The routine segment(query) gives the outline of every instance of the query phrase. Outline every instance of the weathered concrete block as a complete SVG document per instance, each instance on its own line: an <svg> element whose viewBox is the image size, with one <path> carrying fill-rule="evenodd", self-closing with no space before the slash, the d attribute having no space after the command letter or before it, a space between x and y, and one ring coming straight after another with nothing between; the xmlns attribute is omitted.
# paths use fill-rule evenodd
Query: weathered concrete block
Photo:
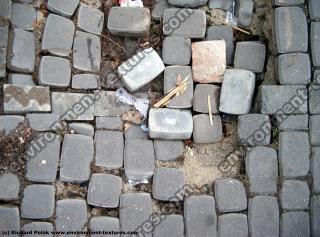
<svg viewBox="0 0 320 237"><path fill-rule="evenodd" d="M191 57L191 39L182 37L178 37L172 36L174 37L165 37L163 42L162 55L163 61L165 64L172 65L180 65L184 66L189 65Z"/></svg>
<svg viewBox="0 0 320 237"><path fill-rule="evenodd" d="M23 192L23 196L21 204L21 217L31 219L45 219L50 218L54 214L55 198L55 188L51 185L47 185L35 184L26 186Z"/></svg>
<svg viewBox="0 0 320 237"><path fill-rule="evenodd" d="M53 227L52 223L48 222L32 222L27 224L26 224L22 226L22 231L32 233L35 235L37 235L39 237L43 237L47 236L49 237L53 237ZM44 234L41 234L42 233Z"/></svg>
<svg viewBox="0 0 320 237"><path fill-rule="evenodd" d="M259 97L260 95L260 112L263 114L285 114L289 115L296 114L306 114L308 111L308 105L307 90L305 86L301 85L279 86L271 85L264 85L260 87Z"/></svg>
<svg viewBox="0 0 320 237"><path fill-rule="evenodd" d="M212 125L210 121L209 115L205 114L198 114L200 115L195 115L193 118L193 141L198 144L201 143L213 143L221 141L223 137L222 126L222 124L220 116L218 115L213 116L212 121Z"/></svg>
<svg viewBox="0 0 320 237"><path fill-rule="evenodd" d="M316 147L312 149L311 164L311 172L313 179L313 192L316 193L320 193L320 147Z"/></svg>
<svg viewBox="0 0 320 237"><path fill-rule="evenodd" d="M16 128L19 124L20 123L24 123L24 119L25 120L23 116L13 115L1 115L0 118L0 131L3 131L4 133L4 135L7 135L11 132L16 129Z"/></svg>
<svg viewBox="0 0 320 237"><path fill-rule="evenodd" d="M81 135L77 135L67 134L64 138L61 154L60 173L60 180L67 182L83 183L88 181L90 177L90 165L93 159L94 148L93 145L93 139L87 136Z"/></svg>
<svg viewBox="0 0 320 237"><path fill-rule="evenodd" d="M171 108L179 108L177 109L186 108L190 108L192 107L193 95L193 86L192 71L190 66L169 66L165 68L164 77L164 94L170 93L169 92L169 91L175 88L179 82L178 83L177 79L180 75L181 79L181 80L185 80L187 77L187 82L189 83L186 88L186 89L182 94L177 97L172 99L166 106L166 107Z"/></svg>
<svg viewBox="0 0 320 237"><path fill-rule="evenodd" d="M279 139L279 160L281 171L282 176L289 178L297 177L301 176L305 176L308 174L310 167L310 148L309 137L307 132L281 132Z"/></svg>
<svg viewBox="0 0 320 237"><path fill-rule="evenodd" d="M234 64L235 68L245 69L249 71L251 71L255 73L260 73L263 71L265 63L266 55L266 49L265 45L261 42L249 41L245 41L247 42L238 42L236 46L235 56L234 60Z"/></svg>
<svg viewBox="0 0 320 237"><path fill-rule="evenodd" d="M103 231L107 233L110 232L114 231L115 232L119 232L120 230L120 226L119 219L117 218L106 216L99 216L97 217L92 217L90 220L90 230L92 233L95 232ZM95 234L91 234L91 236L97 237L102 235ZM112 236L116 237L120 237L120 234L115 234Z"/></svg>
<svg viewBox="0 0 320 237"><path fill-rule="evenodd" d="M174 214L170 215L168 215L158 224L160 225L155 226L153 234L153 237L162 237L166 236L179 237L183 237L184 235L184 225L183 216Z"/></svg>
<svg viewBox="0 0 320 237"><path fill-rule="evenodd" d="M149 139L148 134L148 133L142 130L140 126L132 124L125 133L125 139L128 140L137 140L135 139L147 140Z"/></svg>
<svg viewBox="0 0 320 237"><path fill-rule="evenodd" d="M167 2L156 2L151 13L152 19L158 21L162 20L164 15L165 10L169 8L170 7Z"/></svg>
<svg viewBox="0 0 320 237"><path fill-rule="evenodd" d="M280 229L280 236L287 237L289 237L310 236L310 227L309 214L306 212L287 212L289 213L285 213L281 214Z"/></svg>
<svg viewBox="0 0 320 237"><path fill-rule="evenodd" d="M209 0L209 8L212 9L217 9L228 10L232 7L233 3L233 0Z"/></svg>
<svg viewBox="0 0 320 237"><path fill-rule="evenodd" d="M5 201L17 200L19 196L20 188L20 181L18 176L12 173L6 172L0 175L0 200Z"/></svg>
<svg viewBox="0 0 320 237"><path fill-rule="evenodd" d="M320 115L312 115L311 117L310 115L309 126L310 142L312 146L320 146L320 132L319 134L320 128Z"/></svg>
<svg viewBox="0 0 320 237"><path fill-rule="evenodd" d="M192 116L191 112L186 110L166 109L151 109L149 113L149 138L156 138L168 140L187 139L191 137L193 129L193 123Z"/></svg>
<svg viewBox="0 0 320 237"><path fill-rule="evenodd" d="M184 150L184 145L182 141L177 141L179 140L174 141L160 140L154 140L154 142L155 156L157 160L168 161L173 161L183 154Z"/></svg>
<svg viewBox="0 0 320 237"><path fill-rule="evenodd" d="M118 73L122 79L122 80L125 85L131 92L135 91L139 89L150 82L158 76L163 70L164 72L165 67L160 57L157 52L152 49L154 48L147 48L132 57L118 67Z"/></svg>
<svg viewBox="0 0 320 237"><path fill-rule="evenodd" d="M235 233L237 237L248 237L248 225L247 216L243 214L235 214L231 213L233 214L225 214L218 217L218 236L223 237L231 237L235 235Z"/></svg>
<svg viewBox="0 0 320 237"><path fill-rule="evenodd" d="M267 147L259 146L253 148L247 153L245 162L246 168L246 172L249 179L250 185L250 192L257 194L272 194L277 192L278 165L277 153L275 149Z"/></svg>
<svg viewBox="0 0 320 237"><path fill-rule="evenodd" d="M121 118L121 117L116 116L118 117L96 117L96 128L99 129L104 129L113 130L122 131L123 129L123 122Z"/></svg>
<svg viewBox="0 0 320 237"><path fill-rule="evenodd" d="M311 199L311 203L310 207L311 211L311 233L312 237L317 236L320 234L320 196L313 196Z"/></svg>
<svg viewBox="0 0 320 237"><path fill-rule="evenodd" d="M220 87L216 86L217 85L203 84L197 84L194 92L193 99L193 110L200 113L209 113L208 96L210 96L211 113L216 114L220 113L218 108L219 106L220 91Z"/></svg>
<svg viewBox="0 0 320 237"><path fill-rule="evenodd" d="M75 89L98 89L99 87L99 78L97 75L89 74L77 74L79 75L74 75L72 78L72 88Z"/></svg>
<svg viewBox="0 0 320 237"><path fill-rule="evenodd" d="M10 20L14 27L15 27L26 30L32 30L34 29L34 25L37 16L36 9L30 6L23 4L17 3L13 3L11 6L11 13Z"/></svg>
<svg viewBox="0 0 320 237"><path fill-rule="evenodd" d="M175 6L181 7L185 7L185 8L187 7L194 8L205 5L206 3L207 5L208 0L168 0L168 3Z"/></svg>
<svg viewBox="0 0 320 237"><path fill-rule="evenodd" d="M22 86L6 84L3 86L4 94L4 113L15 113L38 112L51 112L50 92L48 87L32 86Z"/></svg>
<svg viewBox="0 0 320 237"><path fill-rule="evenodd" d="M32 75L20 74L15 73L11 73L10 75L9 73L8 79L10 84L18 85L23 86L35 86L35 84L32 78Z"/></svg>
<svg viewBox="0 0 320 237"><path fill-rule="evenodd" d="M94 127L92 125L84 123L71 123L70 122L69 127L75 134L85 135L91 137L93 137L94 133Z"/></svg>
<svg viewBox="0 0 320 237"><path fill-rule="evenodd" d="M73 66L77 69L84 71L93 72L97 72L100 70L101 54L101 42L100 37L97 36L89 33L87 33L80 31L76 31L73 46Z"/></svg>
<svg viewBox="0 0 320 237"><path fill-rule="evenodd" d="M255 74L249 71L241 69L229 69L225 72L221 91L219 111L227 113L240 115L241 114L246 114L250 112L252 101L255 85Z"/></svg>
<svg viewBox="0 0 320 237"><path fill-rule="evenodd" d="M225 41L221 40L214 41L208 41L196 42L192 44L192 63L193 81L201 83L214 83L212 82L221 83L223 80L223 75L226 69L226 45Z"/></svg>
<svg viewBox="0 0 320 237"><path fill-rule="evenodd" d="M290 116L282 115L278 115L276 116L278 128L281 130L286 130L284 131L291 130L307 130L308 128L309 120L309 116L307 115L288 115Z"/></svg>
<svg viewBox="0 0 320 237"><path fill-rule="evenodd" d="M163 22L163 31L164 35L175 36L179 36L191 38L197 38L202 39L205 37L206 27L206 15L204 10L197 10L185 8L169 8L165 10Z"/></svg>
<svg viewBox="0 0 320 237"><path fill-rule="evenodd" d="M299 7L280 7L275 9L274 16L275 37L276 45L278 53L302 52L306 52L308 49L308 28L306 16L303 9Z"/></svg>
<svg viewBox="0 0 320 237"><path fill-rule="evenodd" d="M47 6L49 10L60 15L67 17L71 17L74 13L79 3L79 0L48 0L48 2Z"/></svg>
<svg viewBox="0 0 320 237"><path fill-rule="evenodd" d="M152 185L153 191L153 198L158 200L165 201L175 201L177 193L181 190L186 183L186 181L184 173L182 170L170 168L157 168L154 173L153 182L153 187Z"/></svg>
<svg viewBox="0 0 320 237"><path fill-rule="evenodd" d="M251 0L237 0L235 6L235 15L237 18L237 25L240 27L249 27L251 24L254 6L254 2Z"/></svg>
<svg viewBox="0 0 320 237"><path fill-rule="evenodd" d="M150 12L148 8L144 8L120 7L112 7L109 13L107 27L111 34L124 37L143 37L148 35L150 30L151 20Z"/></svg>
<svg viewBox="0 0 320 237"><path fill-rule="evenodd" d="M56 125L60 122L60 118L58 114L51 113L49 114L37 113L33 113L31 114L27 114L26 117L28 119L29 125L33 130L40 131L40 132L47 131L56 131L57 127Z"/></svg>
<svg viewBox="0 0 320 237"><path fill-rule="evenodd" d="M116 95L116 92L112 91L95 91L94 93L96 98L94 104L94 116L121 116L122 114L131 110L131 107L119 101L118 100L115 95Z"/></svg>
<svg viewBox="0 0 320 237"><path fill-rule="evenodd" d="M249 232L251 237L260 237L264 236L277 237L279 236L279 208L276 197L266 196L256 196L256 197L249 199L248 214Z"/></svg>
<svg viewBox="0 0 320 237"><path fill-rule="evenodd" d="M306 181L292 180L285 180L282 187L280 191L280 202L283 209L288 210L303 210L309 208L309 205L310 193L308 185Z"/></svg>
<svg viewBox="0 0 320 237"><path fill-rule="evenodd" d="M309 11L309 15L312 20L316 20L320 18L320 14L318 10L316 10L320 8L320 1L318 0L308 0Z"/></svg>
<svg viewBox="0 0 320 237"><path fill-rule="evenodd" d="M33 73L35 68L35 39L34 34L35 33L16 28L13 28L10 34L10 39L8 47L7 67L14 71L26 73Z"/></svg>
<svg viewBox="0 0 320 237"><path fill-rule="evenodd" d="M217 218L215 206L215 201L214 197L210 196L206 196L192 196L185 199L184 204L184 208L185 228L186 236L191 237L195 237L199 236L206 237L217 237Z"/></svg>
<svg viewBox="0 0 320 237"><path fill-rule="evenodd" d="M320 45L319 41L320 35L320 22L312 22L311 24L310 37L311 47L312 61L314 66L320 66Z"/></svg>
<svg viewBox="0 0 320 237"><path fill-rule="evenodd" d="M104 23L104 13L97 9L89 6L87 5L81 4L78 10L77 26L87 32L95 34L100 35L102 31Z"/></svg>
<svg viewBox="0 0 320 237"><path fill-rule="evenodd" d="M20 231L20 223L19 208L14 206L10 207L4 206L0 206L0 230L3 235L4 232L2 231L6 231L6 233L13 231ZM21 235L18 234L12 234L11 236L17 237ZM0 13L1 11L3 9L0 9Z"/></svg>
<svg viewBox="0 0 320 237"><path fill-rule="evenodd" d="M63 56L68 56L71 52L73 41L75 29L74 23L70 20L60 16L54 14L50 14L47 19L43 34L41 49L49 52L56 55ZM48 5L53 4L61 4L56 0L49 0ZM72 2L73 0L68 3L63 5L66 6Z"/></svg>
<svg viewBox="0 0 320 237"><path fill-rule="evenodd" d="M268 115L256 114L249 114L245 115L240 115L238 118L238 133L239 139L241 144L246 146L269 145L271 140L271 128L272 128L269 116Z"/></svg>

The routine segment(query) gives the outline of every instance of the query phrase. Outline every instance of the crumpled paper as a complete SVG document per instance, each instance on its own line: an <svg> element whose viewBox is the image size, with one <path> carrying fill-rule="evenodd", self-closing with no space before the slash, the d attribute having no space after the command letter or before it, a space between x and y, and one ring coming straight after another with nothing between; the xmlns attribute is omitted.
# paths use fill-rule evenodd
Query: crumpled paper
<svg viewBox="0 0 320 237"><path fill-rule="evenodd" d="M144 7L143 4L144 3L140 0L119 0L119 3L121 7Z"/></svg>

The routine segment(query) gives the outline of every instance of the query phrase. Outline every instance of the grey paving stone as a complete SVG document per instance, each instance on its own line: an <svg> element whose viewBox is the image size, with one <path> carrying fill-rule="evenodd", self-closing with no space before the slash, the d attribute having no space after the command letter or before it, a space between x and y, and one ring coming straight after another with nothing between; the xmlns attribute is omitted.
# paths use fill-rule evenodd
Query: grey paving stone
<svg viewBox="0 0 320 237"><path fill-rule="evenodd" d="M160 57L156 51L152 48L147 48L130 58L126 61L121 64L118 68L118 72L123 82L129 91L133 92L139 89L150 82L154 79L160 74L164 71L165 67Z"/></svg>
<svg viewBox="0 0 320 237"><path fill-rule="evenodd" d="M211 113L215 114L219 114L219 109L220 87L215 85L207 84L197 84L194 92L193 99L193 110L197 112L204 113L209 113L208 98L209 95L210 97Z"/></svg>
<svg viewBox="0 0 320 237"><path fill-rule="evenodd" d="M179 109L186 108L190 108L192 107L193 95L194 86L193 85L192 70L190 66L169 66L165 68L164 75L164 94L166 94L177 86L177 79L180 74L181 80L185 80L186 77L187 79L188 84L189 83L184 93L175 98L172 99L166 106L166 107L171 108L175 108Z"/></svg>
<svg viewBox="0 0 320 237"><path fill-rule="evenodd" d="M316 10L320 8L320 1L318 0L308 0L309 11L309 15L312 20L316 20L320 18L320 14L318 10Z"/></svg>
<svg viewBox="0 0 320 237"><path fill-rule="evenodd" d="M235 15L237 18L237 25L240 27L248 27L251 25L253 12L254 6L254 2L251 0L238 0L240 1L236 1L235 8Z"/></svg>
<svg viewBox="0 0 320 237"><path fill-rule="evenodd" d="M174 36L172 37L165 37L163 41L162 56L163 62L168 65L180 65L184 66L189 65L191 57L191 39L182 37L178 37Z"/></svg>
<svg viewBox="0 0 320 237"><path fill-rule="evenodd" d="M309 214L306 212L287 212L289 213L285 213L281 214L280 229L280 236L285 237L299 237L310 236L310 227Z"/></svg>
<svg viewBox="0 0 320 237"><path fill-rule="evenodd" d="M168 236L173 237L183 237L184 235L184 223L183 216L174 214L170 215L166 215L164 219L158 224L160 225L155 226L153 234L153 237L164 237Z"/></svg>
<svg viewBox="0 0 320 237"><path fill-rule="evenodd" d="M97 9L93 7L87 6L89 5L80 4L78 11L77 26L87 32L95 34L100 35L102 31L104 23L104 13Z"/></svg>
<svg viewBox="0 0 320 237"><path fill-rule="evenodd" d="M320 22L312 22L311 24L310 37L311 47L312 61L314 66L320 66L320 45L319 41L320 35Z"/></svg>
<svg viewBox="0 0 320 237"><path fill-rule="evenodd" d="M202 195L204 196L192 196L185 199L184 204L184 208L185 230L186 236L191 237L196 237L200 236L205 237L217 237L217 218L215 206L215 201L214 197L210 196Z"/></svg>
<svg viewBox="0 0 320 237"><path fill-rule="evenodd" d="M39 85L55 87L68 87L70 83L71 77L71 70L70 61L66 59L58 57L47 56L43 56L41 60L39 68L39 75L38 79L39 81Z"/></svg>
<svg viewBox="0 0 320 237"><path fill-rule="evenodd" d="M120 224L121 231L138 231L138 235L142 234L146 237L151 237L153 233L145 233L139 228L145 221L149 219L152 213L151 198L150 193L128 193L120 195L120 206L119 210Z"/></svg>
<svg viewBox="0 0 320 237"><path fill-rule="evenodd" d="M282 187L280 191L280 202L283 209L288 210L301 210L308 209L309 205L310 193L308 185L306 181L290 180L285 180Z"/></svg>
<svg viewBox="0 0 320 237"><path fill-rule="evenodd" d="M168 3L175 6L180 7L185 7L185 8L187 7L194 8L205 5L206 3L207 5L208 0L168 0Z"/></svg>
<svg viewBox="0 0 320 237"><path fill-rule="evenodd" d="M107 174L93 174L91 177L89 184L88 190L87 199L88 204L95 206L109 208L114 208L118 207L119 203L119 200L122 188L122 181L121 177L113 175Z"/></svg>
<svg viewBox="0 0 320 237"><path fill-rule="evenodd" d="M10 235L10 232L13 231L20 231L20 223L19 210L18 208L13 206L11 207L4 206L0 206L0 230L4 237L6 235L2 232L4 231ZM12 234L11 236L17 237L20 235L18 234Z"/></svg>
<svg viewBox="0 0 320 237"><path fill-rule="evenodd" d="M282 176L289 178L304 176L308 174L310 167L310 150L309 137L307 132L281 132L279 136L279 162Z"/></svg>
<svg viewBox="0 0 320 237"><path fill-rule="evenodd" d="M87 135L85 136L93 137L94 133L94 128L91 124L81 123L71 123L70 125L69 123L69 128L73 130L74 132L74 133L82 135Z"/></svg>
<svg viewBox="0 0 320 237"><path fill-rule="evenodd" d="M64 138L61 154L60 173L60 180L66 182L73 182L80 183L87 182L90 177L90 163L92 162L94 150L93 139L87 136L81 135L77 135L67 134Z"/></svg>
<svg viewBox="0 0 320 237"><path fill-rule="evenodd" d="M178 36L192 38L197 38L201 39L205 37L206 27L206 16L205 11L201 10L196 10L185 8L169 8L165 10L163 22L163 31L164 35L174 36Z"/></svg>
<svg viewBox="0 0 320 237"><path fill-rule="evenodd" d="M254 41L245 41L243 42L238 42L236 46L235 56L234 61L234 67L236 68L245 69L251 71L255 73L260 73L263 71L265 63L266 55L266 47L262 42Z"/></svg>
<svg viewBox="0 0 320 237"><path fill-rule="evenodd" d="M122 167L123 165L123 157L124 141L122 132L114 131L96 131L95 136L95 165L104 167L110 170L114 169L118 169Z"/></svg>
<svg viewBox="0 0 320 237"><path fill-rule="evenodd" d="M62 120L94 120L94 108L95 96L92 94L77 93L59 92L51 92L52 108L52 112L58 114Z"/></svg>
<svg viewBox="0 0 320 237"><path fill-rule="evenodd" d="M307 130L308 128L309 120L309 116L307 115L288 115L290 116L282 115L278 115L276 116L278 128L281 130L286 130L284 131L291 130Z"/></svg>
<svg viewBox="0 0 320 237"><path fill-rule="evenodd" d="M33 113L31 114L27 114L26 117L28 119L29 125L33 130L40 131L40 132L47 131L56 131L57 127L55 126L60 122L60 118L58 114L50 113L51 114L37 113Z"/></svg>
<svg viewBox="0 0 320 237"><path fill-rule="evenodd" d="M4 172L6 173L1 174L0 179L0 200L4 201L17 200L19 196L20 188L20 181L18 176L14 174L9 172Z"/></svg>
<svg viewBox="0 0 320 237"><path fill-rule="evenodd" d="M122 131L123 129L123 122L121 118L122 117L116 116L118 117L96 117L96 128L99 129L104 129L113 130Z"/></svg>
<svg viewBox="0 0 320 237"><path fill-rule="evenodd" d="M16 113L39 112L51 112L50 92L48 87L32 86L22 86L7 84L3 85L4 95L4 113Z"/></svg>
<svg viewBox="0 0 320 237"><path fill-rule="evenodd" d="M73 75L72 80L72 88L75 89L98 89L99 87L99 78L97 75L89 74L80 74L76 75Z"/></svg>
<svg viewBox="0 0 320 237"><path fill-rule="evenodd" d="M87 229L86 225L87 221L88 214L87 213L87 205L85 200L77 199L63 199L65 200L61 200L57 201L56 208L56 216L55 223L56 231L62 231L66 232L71 231L86 231ZM61 234L61 236L71 236L75 237L80 235Z"/></svg>
<svg viewBox="0 0 320 237"><path fill-rule="evenodd" d="M312 196L311 201L310 210L311 208L311 235L312 237L316 237L319 236L320 232L320 196Z"/></svg>
<svg viewBox="0 0 320 237"><path fill-rule="evenodd" d="M49 14L46 23L43 34L41 49L49 52L56 55L63 56L68 56L71 52L71 51L75 29L74 23L70 20L60 16L53 14ZM56 2L59 0L53 0ZM64 0L60 2L65 2ZM63 35L65 37L60 37ZM70 1L71 2L74 0Z"/></svg>
<svg viewBox="0 0 320 237"><path fill-rule="evenodd" d="M311 164L311 172L313 179L313 192L316 193L320 193L320 147L316 147L312 149Z"/></svg>
<svg viewBox="0 0 320 237"><path fill-rule="evenodd" d="M249 179L250 185L250 192L257 194L272 194L277 192L278 165L277 153L275 149L267 147L262 146L258 146L251 149L247 153L245 162L246 168L246 172Z"/></svg>
<svg viewBox="0 0 320 237"><path fill-rule="evenodd" d="M11 13L10 20L14 27L15 27L26 30L33 30L34 28L34 23L36 22L37 12L36 14L36 9L30 6L23 4L17 3L13 3L11 6Z"/></svg>
<svg viewBox="0 0 320 237"><path fill-rule="evenodd" d="M93 72L97 72L100 70L101 54L101 43L100 39L101 38L96 35L91 34L80 31L76 31L74 40L73 49L73 66L77 69L84 71Z"/></svg>
<svg viewBox="0 0 320 237"><path fill-rule="evenodd" d="M277 59L277 74L280 84L308 84L310 83L311 75L311 64L310 59L308 54L302 53L291 53L289 54L284 54L280 55Z"/></svg>
<svg viewBox="0 0 320 237"><path fill-rule="evenodd" d="M96 99L94 103L94 116L121 116L122 114L131 110L131 107L119 101L116 97L116 92L114 91L95 91L94 93Z"/></svg>
<svg viewBox="0 0 320 237"><path fill-rule="evenodd" d="M163 19L164 13L166 9L170 7L167 2L156 2L151 13L152 19L154 20L161 21L159 20Z"/></svg>
<svg viewBox="0 0 320 237"><path fill-rule="evenodd" d="M1 5L0 6L0 17L7 18L9 19L11 14L11 0L3 0Z"/></svg>
<svg viewBox="0 0 320 237"><path fill-rule="evenodd" d="M188 139L191 137L193 129L193 124L192 115L190 111L186 110L182 110L161 108L162 109L151 109L149 113L149 137L155 139L155 138L169 140L179 140Z"/></svg>
<svg viewBox="0 0 320 237"><path fill-rule="evenodd" d="M6 77L6 71L7 55L6 48L0 48L0 78L2 78Z"/></svg>
<svg viewBox="0 0 320 237"><path fill-rule="evenodd" d="M249 114L245 115L240 115L238 118L238 133L239 139L241 144L247 146L268 145L270 144L271 136L271 130L272 126L268 115L258 114Z"/></svg>
<svg viewBox="0 0 320 237"><path fill-rule="evenodd" d="M31 219L45 219L50 218L54 214L55 198L55 188L51 185L34 184L26 186L23 192L23 196L21 204L21 217Z"/></svg>
<svg viewBox="0 0 320 237"><path fill-rule="evenodd" d="M47 6L49 10L60 15L68 17L71 17L74 13L79 3L79 0L48 0L48 2Z"/></svg>
<svg viewBox="0 0 320 237"><path fill-rule="evenodd" d="M124 134L125 134L125 139L128 140L133 140L138 139L147 140L149 139L148 134L147 132L143 131L139 125L135 125L133 123L127 130Z"/></svg>
<svg viewBox="0 0 320 237"><path fill-rule="evenodd" d="M193 118L193 139L194 143L198 144L203 143L213 143L221 141L223 137L222 126L222 124L221 119L219 115L213 115L212 118L212 126L210 120L209 115L205 114L198 114L200 115L195 115Z"/></svg>
<svg viewBox="0 0 320 237"><path fill-rule="evenodd" d="M233 3L233 0L209 0L209 8L212 9L217 9L228 10L232 7Z"/></svg>
<svg viewBox="0 0 320 237"><path fill-rule="evenodd" d="M59 161L60 155L60 137L52 133L41 133L39 136L33 139L34 143L29 147L26 166L26 176L27 180L31 181L40 182L54 182L56 179ZM43 149L37 150L36 144L41 144L44 140L49 142L44 143L45 145L43 148L39 145Z"/></svg>
<svg viewBox="0 0 320 237"><path fill-rule="evenodd" d="M233 61L234 45L233 29L229 26L211 26L207 28L206 37L207 40L224 40L226 43L226 47L227 65L231 65ZM212 0L210 1L209 2L209 6L210 8L210 3L213 2L214 6L224 4L228 5L232 4L233 1L229 1L223 0L224 1L218 0Z"/></svg>
<svg viewBox="0 0 320 237"><path fill-rule="evenodd" d="M35 33L16 28L11 29L11 39L9 42L7 63L7 67L13 71L28 73L34 72L35 66L35 39L34 34Z"/></svg>
<svg viewBox="0 0 320 237"><path fill-rule="evenodd" d="M153 196L153 198L158 200L165 201L170 201L175 200L176 196L186 183L185 175L183 171L178 169L170 168L156 168L154 173L152 190Z"/></svg>
<svg viewBox="0 0 320 237"><path fill-rule="evenodd" d="M106 216L100 216L96 217L92 217L90 220L90 230L92 233L95 232L103 232L103 231L107 233L110 232L119 232L120 230L120 228L119 219L117 218ZM105 234L98 235L100 234L92 234L90 235L94 237L98 237L109 236ZM120 234L113 234L112 236L116 237L120 237Z"/></svg>
<svg viewBox="0 0 320 237"><path fill-rule="evenodd" d="M279 86L273 85L264 85L259 88L260 112L263 114L267 114L271 115L276 114L286 114L290 115L295 114L307 114L308 110L308 100L306 96L307 94L307 90L305 86L301 85L283 85Z"/></svg>
<svg viewBox="0 0 320 237"><path fill-rule="evenodd" d="M320 115L314 115L310 116L309 124L310 142L312 146L320 146L320 132L319 134L320 128Z"/></svg>
<svg viewBox="0 0 320 237"><path fill-rule="evenodd" d="M274 16L274 21L275 37L276 45L278 53L302 52L306 52L308 49L308 29L307 20L303 9L299 7L280 7L275 9Z"/></svg>
<svg viewBox="0 0 320 237"><path fill-rule="evenodd" d="M218 217L218 236L223 237L234 237L235 235L238 237L248 237L248 225L247 216L243 214L235 214L231 213L233 214L225 214Z"/></svg>
<svg viewBox="0 0 320 237"><path fill-rule="evenodd" d="M311 83L309 87L309 110L310 114L320 114L320 87L317 83L316 85L316 81L315 81ZM314 79L319 81L320 78L319 76L319 79Z"/></svg>
<svg viewBox="0 0 320 237"><path fill-rule="evenodd" d="M160 140L156 139L158 140L154 140L154 142L155 156L157 160L168 161L173 161L175 160L182 155L183 155L184 149L184 143L181 141L175 140L177 141Z"/></svg>
<svg viewBox="0 0 320 237"><path fill-rule="evenodd" d="M18 85L23 86L35 86L35 84L32 78L32 75L23 74L11 73L10 75L9 73L8 79L10 84Z"/></svg>
<svg viewBox="0 0 320 237"><path fill-rule="evenodd" d="M245 210L247 207L247 202L246 191L244 185L239 181L235 179L222 179L214 181L214 185L215 195L218 210L223 213L230 212L235 212Z"/></svg>
<svg viewBox="0 0 320 237"><path fill-rule="evenodd" d="M1 19L0 22L0 48L7 48L8 42L9 26L9 22L7 20Z"/></svg>
<svg viewBox="0 0 320 237"><path fill-rule="evenodd" d="M4 134L7 135L12 131L16 129L16 128L19 124L24 122L24 118L23 116L13 115L1 115L0 118L0 131L4 131Z"/></svg>
<svg viewBox="0 0 320 237"><path fill-rule="evenodd" d="M127 8L119 7L112 7L109 13L107 27L111 34L124 37L143 37L148 35L150 30L151 20L150 10L147 8L135 8L125 7Z"/></svg>
<svg viewBox="0 0 320 237"><path fill-rule="evenodd" d="M253 95L255 86L255 74L249 71L241 69L229 69L225 72L221 91L219 111L231 114L248 114L251 108L252 100Z"/></svg>
<svg viewBox="0 0 320 237"><path fill-rule="evenodd" d="M276 6L287 6L302 5L305 3L305 0L273 0L273 4Z"/></svg>
<svg viewBox="0 0 320 237"><path fill-rule="evenodd" d="M149 179L153 176L155 167L155 160L153 142L150 140L127 140L125 145L124 154L124 164L125 174L128 179L135 181L141 181L139 182L145 181ZM142 152L145 155L141 156Z"/></svg>
<svg viewBox="0 0 320 237"><path fill-rule="evenodd" d="M53 230L54 232L52 223L48 222L32 222L22 226L22 231L29 234L21 235L24 236L30 236L30 232L39 237L45 237L45 236L49 237L53 237L52 231L53 233Z"/></svg>
<svg viewBox="0 0 320 237"><path fill-rule="evenodd" d="M249 199L248 212L248 216L249 232L250 236L255 237L279 237L279 208L276 197L266 196L258 196Z"/></svg>

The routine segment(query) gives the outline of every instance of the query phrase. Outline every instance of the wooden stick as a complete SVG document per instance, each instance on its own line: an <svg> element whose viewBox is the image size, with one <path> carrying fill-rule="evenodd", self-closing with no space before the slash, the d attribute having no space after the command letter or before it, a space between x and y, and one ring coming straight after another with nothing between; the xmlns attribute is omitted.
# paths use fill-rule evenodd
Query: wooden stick
<svg viewBox="0 0 320 237"><path fill-rule="evenodd" d="M251 33L238 27L226 22L223 23L239 31L248 35L251 35Z"/></svg>
<svg viewBox="0 0 320 237"><path fill-rule="evenodd" d="M208 96L208 103L209 117L211 125L213 126L213 120L212 113L211 102L211 98L209 94Z"/></svg>

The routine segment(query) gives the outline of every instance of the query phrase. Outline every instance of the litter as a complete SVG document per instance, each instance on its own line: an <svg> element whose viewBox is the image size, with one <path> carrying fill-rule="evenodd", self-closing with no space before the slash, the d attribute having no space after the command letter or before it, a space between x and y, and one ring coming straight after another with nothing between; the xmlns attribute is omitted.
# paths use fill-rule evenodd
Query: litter
<svg viewBox="0 0 320 237"><path fill-rule="evenodd" d="M144 7L143 4L144 3L140 0L119 0L119 3L121 7Z"/></svg>

